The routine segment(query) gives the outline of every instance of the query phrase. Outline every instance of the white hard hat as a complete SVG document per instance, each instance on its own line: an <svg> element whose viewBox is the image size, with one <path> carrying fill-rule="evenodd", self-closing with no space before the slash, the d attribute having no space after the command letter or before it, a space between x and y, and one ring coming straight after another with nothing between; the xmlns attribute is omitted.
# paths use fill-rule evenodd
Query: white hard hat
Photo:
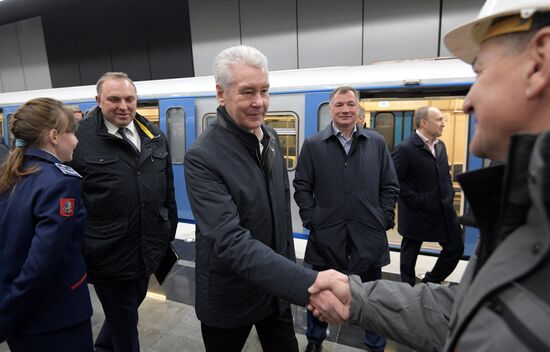
<svg viewBox="0 0 550 352"><path fill-rule="evenodd" d="M444 39L447 47L452 54L458 58L468 63L472 63L476 56L480 45L485 40L503 34L507 33L527 31L531 29L531 20L534 14L540 12L546 12L550 11L550 0L487 0L483 6L476 19L459 26L447 33ZM507 23L502 23L497 28L493 28L494 20L513 15L517 15Z"/></svg>

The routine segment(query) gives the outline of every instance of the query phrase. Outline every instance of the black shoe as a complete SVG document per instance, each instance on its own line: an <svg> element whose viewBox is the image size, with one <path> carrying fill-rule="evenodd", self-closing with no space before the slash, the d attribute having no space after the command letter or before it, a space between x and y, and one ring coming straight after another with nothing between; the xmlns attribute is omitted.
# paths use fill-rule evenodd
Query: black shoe
<svg viewBox="0 0 550 352"><path fill-rule="evenodd" d="M308 343L306 348L305 351L306 352L321 352L322 350L322 344L320 344Z"/></svg>

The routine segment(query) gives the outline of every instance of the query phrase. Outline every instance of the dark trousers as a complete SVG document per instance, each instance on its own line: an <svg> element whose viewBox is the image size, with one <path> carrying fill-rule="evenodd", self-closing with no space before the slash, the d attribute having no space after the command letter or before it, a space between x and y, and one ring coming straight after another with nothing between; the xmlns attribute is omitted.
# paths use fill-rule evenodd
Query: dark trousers
<svg viewBox="0 0 550 352"><path fill-rule="evenodd" d="M446 279L453 271L456 267L463 254L464 248L462 237L459 234L452 237L445 242L439 242L442 248L442 250L432 270L426 273L424 281L429 282L440 283ZM404 236L401 243L400 262L400 272L402 282L407 282L413 287L416 281L415 276L415 267L418 255L423 241L405 237Z"/></svg>
<svg viewBox="0 0 550 352"><path fill-rule="evenodd" d="M282 313L275 313L265 319L255 323L238 328L224 329L207 326L201 322L201 329L204 343L206 348L206 352L240 352L243 348L253 324L254 325L264 352L298 352L298 344L294 329L292 314L290 307Z"/></svg>
<svg viewBox="0 0 550 352"><path fill-rule="evenodd" d="M58 352L72 352L76 351L83 352L93 352L93 339L90 318L73 326L54 331L38 334L14 337L7 340L10 351L15 352L55 351Z"/></svg>
<svg viewBox="0 0 550 352"><path fill-rule="evenodd" d="M308 310L307 313L307 325L306 336L309 343L320 345L327 336L326 331L328 324L319 320ZM386 343L386 338L369 331L365 330L364 341L365 345L373 351L378 352L384 351ZM380 267L370 267L367 272L359 275L363 283L364 282L381 279L382 271ZM319 267L314 265L312 269L319 271L327 270L329 268Z"/></svg>
<svg viewBox="0 0 550 352"><path fill-rule="evenodd" d="M149 275L135 279L94 284L95 291L102 305L105 316L105 320L96 340L95 344L96 352L139 352L139 338L137 326L138 322L138 308L146 296L149 280Z"/></svg>

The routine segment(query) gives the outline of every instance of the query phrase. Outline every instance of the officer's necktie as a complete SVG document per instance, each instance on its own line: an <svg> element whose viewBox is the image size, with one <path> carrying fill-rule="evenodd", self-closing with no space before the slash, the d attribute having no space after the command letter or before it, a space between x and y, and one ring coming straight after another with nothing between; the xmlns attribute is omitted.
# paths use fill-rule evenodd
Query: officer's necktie
<svg viewBox="0 0 550 352"><path fill-rule="evenodd" d="M119 127L118 132L121 136L123 140L130 144L130 145L137 154L141 154L139 150L133 142L127 137L126 132L126 128L120 128Z"/></svg>

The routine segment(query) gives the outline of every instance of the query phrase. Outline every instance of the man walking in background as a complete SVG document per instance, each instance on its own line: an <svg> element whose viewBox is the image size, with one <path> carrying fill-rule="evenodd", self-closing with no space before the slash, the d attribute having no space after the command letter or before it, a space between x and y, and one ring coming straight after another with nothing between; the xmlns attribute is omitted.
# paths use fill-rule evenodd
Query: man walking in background
<svg viewBox="0 0 550 352"><path fill-rule="evenodd" d="M415 133L398 145L392 153L393 162L399 181L400 190L398 202L398 231L403 236L400 254L400 266L401 280L415 286L415 268L417 257L423 241L439 242L443 249L433 269L425 274L421 281L428 282L441 283L446 277L452 273L461 257L464 249L461 229L457 222L457 217L453 205L454 193L445 145L439 138L442 134L444 126L444 117L440 110L435 107L424 106L417 109L414 114Z"/></svg>

